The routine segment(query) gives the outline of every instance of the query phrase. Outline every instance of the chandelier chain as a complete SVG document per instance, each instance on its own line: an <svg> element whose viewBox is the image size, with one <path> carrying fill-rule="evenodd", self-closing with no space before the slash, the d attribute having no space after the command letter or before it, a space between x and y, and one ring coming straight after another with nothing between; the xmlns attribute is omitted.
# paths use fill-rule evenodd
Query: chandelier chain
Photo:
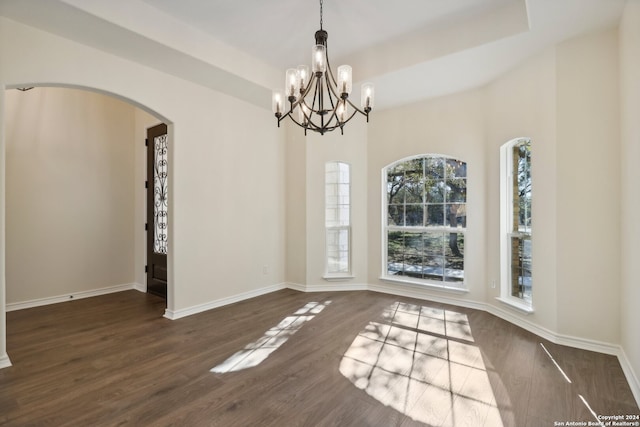
<svg viewBox="0 0 640 427"><path fill-rule="evenodd" d="M323 27L323 0L320 0L320 28L322 31Z"/></svg>

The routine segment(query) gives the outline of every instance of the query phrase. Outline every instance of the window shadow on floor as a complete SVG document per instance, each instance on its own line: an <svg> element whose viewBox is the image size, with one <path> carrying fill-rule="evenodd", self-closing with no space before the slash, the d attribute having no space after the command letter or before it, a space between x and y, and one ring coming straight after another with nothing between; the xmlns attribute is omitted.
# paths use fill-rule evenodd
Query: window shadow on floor
<svg viewBox="0 0 640 427"><path fill-rule="evenodd" d="M325 301L324 303L310 302L289 316L285 317L279 324L265 332L263 336L256 341L249 344L242 350L234 354L220 364L209 370L215 373L220 373L233 372L257 366L266 359L292 336L306 323L311 320L325 308L332 301Z"/></svg>
<svg viewBox="0 0 640 427"><path fill-rule="evenodd" d="M396 302L384 310L381 322L370 322L358 335L343 356L340 365L340 372L356 386L381 403L391 407L417 421L432 425L444 426L471 425L501 427L503 423L479 347L475 345L470 325L466 314L444 309Z"/></svg>

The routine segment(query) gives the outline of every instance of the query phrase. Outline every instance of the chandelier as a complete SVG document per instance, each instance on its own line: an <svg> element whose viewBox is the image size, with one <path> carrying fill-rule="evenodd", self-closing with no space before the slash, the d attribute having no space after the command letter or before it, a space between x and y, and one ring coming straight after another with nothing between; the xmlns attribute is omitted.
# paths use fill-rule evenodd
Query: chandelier
<svg viewBox="0 0 640 427"><path fill-rule="evenodd" d="M278 90L273 91L272 106L279 127L281 121L288 117L296 124L304 129L306 135L308 130L318 132L322 135L339 127L342 135L344 126L349 121L358 113L364 115L368 121L370 112L374 105L374 87L372 83L363 83L361 90L361 108L356 107L349 98L352 91L352 68L348 65L342 65L337 68L337 82L329 63L327 44L328 33L323 28L323 0L320 0L320 29L315 34L315 45L312 51L312 62L311 73L307 65L300 65L296 68L287 69L285 76L285 92Z"/></svg>

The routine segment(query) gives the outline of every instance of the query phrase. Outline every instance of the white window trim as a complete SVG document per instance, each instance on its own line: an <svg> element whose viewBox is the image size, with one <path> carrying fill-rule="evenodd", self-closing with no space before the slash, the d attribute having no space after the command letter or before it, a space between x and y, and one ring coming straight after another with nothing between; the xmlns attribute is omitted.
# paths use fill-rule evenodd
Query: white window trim
<svg viewBox="0 0 640 427"><path fill-rule="evenodd" d="M530 138L521 137L513 139L504 144L500 149L500 273L500 296L495 299L511 307L527 314L534 313L533 300L533 289L530 303L523 299L511 295L511 267L510 263L511 255L511 249L510 240L511 236L517 234L512 231L513 217L513 197L512 152L512 148L521 141L530 140Z"/></svg>
<svg viewBox="0 0 640 427"><path fill-rule="evenodd" d="M510 307L526 314L533 314L535 311L532 305L527 304L526 301L522 300L519 298L509 295L506 297L496 297L496 301L497 300L506 305Z"/></svg>
<svg viewBox="0 0 640 427"><path fill-rule="evenodd" d="M460 294L465 294L471 291L466 287L443 286L442 283L452 283L448 282L433 281L426 279L416 279L406 278L403 276L398 276L396 277L387 275L379 276L379 279L386 282L413 286L422 289L430 289L455 293ZM463 282L455 282L458 283L465 283Z"/></svg>
<svg viewBox="0 0 640 427"><path fill-rule="evenodd" d="M331 282L346 281L351 280L355 278L355 276L351 275L344 273L346 274L342 274L338 275L338 274L325 275L321 278L326 281Z"/></svg>
<svg viewBox="0 0 640 427"><path fill-rule="evenodd" d="M380 280L393 283L416 286L423 288L459 293L468 293L469 290L466 284L466 277L460 282L437 281L428 279L418 279L389 275L387 270L388 242L388 231L395 229L399 231L434 232L450 232L461 233L465 235L465 248L466 246L466 227L457 227L439 226L423 227L407 226L403 227L397 226L388 226L386 218L388 210L387 199L387 171L391 166L414 159L429 157L440 157L446 159L461 160L450 156L434 153L427 153L407 157L397 160L383 167L381 171L381 183L380 187L382 196L381 213L382 258ZM456 283L456 286L446 285L449 283ZM468 182L468 173L467 175L467 184Z"/></svg>

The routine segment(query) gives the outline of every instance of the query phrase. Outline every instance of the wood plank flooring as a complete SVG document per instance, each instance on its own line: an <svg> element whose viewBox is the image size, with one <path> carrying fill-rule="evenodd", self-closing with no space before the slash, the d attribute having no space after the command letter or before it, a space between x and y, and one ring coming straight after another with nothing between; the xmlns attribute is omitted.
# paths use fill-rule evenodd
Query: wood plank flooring
<svg viewBox="0 0 640 427"><path fill-rule="evenodd" d="M164 301L154 296L131 291L7 313L9 355L14 366L0 371L0 426L322 426L554 426L554 422L595 421L594 414L613 415L640 414L616 357L555 345L484 312L372 292L306 293L284 290L175 321L163 319ZM210 372L234 355L228 372ZM310 301L327 305L310 309Z"/></svg>

